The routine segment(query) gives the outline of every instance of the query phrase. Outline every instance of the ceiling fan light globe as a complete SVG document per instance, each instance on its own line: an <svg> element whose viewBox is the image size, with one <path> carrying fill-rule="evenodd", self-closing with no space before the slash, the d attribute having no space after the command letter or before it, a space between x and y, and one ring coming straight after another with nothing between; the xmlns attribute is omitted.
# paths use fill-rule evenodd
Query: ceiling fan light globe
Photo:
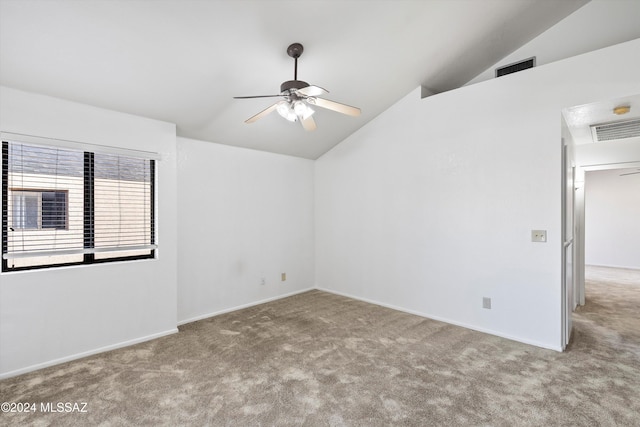
<svg viewBox="0 0 640 427"><path fill-rule="evenodd" d="M306 112L306 106L300 101L295 101L293 104L293 108L296 115L301 116Z"/></svg>
<svg viewBox="0 0 640 427"><path fill-rule="evenodd" d="M286 118L286 119L292 122L296 122L298 118L298 117L291 109L289 113Z"/></svg>
<svg viewBox="0 0 640 427"><path fill-rule="evenodd" d="M288 104L286 101L282 101L277 104L276 110L282 117L287 118L289 114L290 109Z"/></svg>
<svg viewBox="0 0 640 427"><path fill-rule="evenodd" d="M293 108L296 115L304 120L305 120L315 113L313 112L316 112L304 103L305 102L299 101L295 101L293 105Z"/></svg>
<svg viewBox="0 0 640 427"><path fill-rule="evenodd" d="M297 116L293 108L289 103L285 101L282 101L277 104L276 111L284 118L289 121L293 122L297 121Z"/></svg>

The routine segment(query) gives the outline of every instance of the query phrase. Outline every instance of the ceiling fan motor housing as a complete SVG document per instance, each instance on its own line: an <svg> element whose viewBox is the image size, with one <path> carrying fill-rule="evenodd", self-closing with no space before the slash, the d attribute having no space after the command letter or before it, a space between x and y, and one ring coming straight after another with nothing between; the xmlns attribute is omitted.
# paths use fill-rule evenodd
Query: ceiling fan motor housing
<svg viewBox="0 0 640 427"><path fill-rule="evenodd" d="M309 86L310 85L306 82L298 80L289 80L291 81L286 81L281 84L281 93L290 93L292 89L298 90Z"/></svg>

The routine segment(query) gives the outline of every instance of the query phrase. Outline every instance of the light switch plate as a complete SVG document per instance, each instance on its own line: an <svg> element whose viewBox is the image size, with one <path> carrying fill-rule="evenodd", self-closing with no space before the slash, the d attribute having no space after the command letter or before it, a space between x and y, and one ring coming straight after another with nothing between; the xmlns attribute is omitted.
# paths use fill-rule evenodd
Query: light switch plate
<svg viewBox="0 0 640 427"><path fill-rule="evenodd" d="M532 230L531 233L531 241L534 242L547 242L547 234L546 230Z"/></svg>

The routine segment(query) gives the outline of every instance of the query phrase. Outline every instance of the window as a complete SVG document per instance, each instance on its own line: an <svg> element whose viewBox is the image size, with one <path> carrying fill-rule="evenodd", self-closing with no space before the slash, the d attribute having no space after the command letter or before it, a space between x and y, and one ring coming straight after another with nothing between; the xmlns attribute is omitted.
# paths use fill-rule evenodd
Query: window
<svg viewBox="0 0 640 427"><path fill-rule="evenodd" d="M40 223L39 218L39 197L35 194L30 194L27 192L16 192L14 191L12 195L13 207L12 205L13 217L11 222L12 226L12 231L15 229L36 229L40 228L38 224Z"/></svg>
<svg viewBox="0 0 640 427"><path fill-rule="evenodd" d="M63 230L67 228L66 214L67 210L67 191L48 191L20 190L12 189L12 218L10 232L19 229L61 229Z"/></svg>
<svg viewBox="0 0 640 427"><path fill-rule="evenodd" d="M41 227L44 229L58 229L62 230L66 229L66 209L67 191L44 191L40 193L42 202L41 217Z"/></svg>
<svg viewBox="0 0 640 427"><path fill-rule="evenodd" d="M11 141L2 141L2 271L9 271L75 264L82 264L131 259L153 258L155 254L154 208L155 180L155 161L151 159L41 145L35 145Z"/></svg>

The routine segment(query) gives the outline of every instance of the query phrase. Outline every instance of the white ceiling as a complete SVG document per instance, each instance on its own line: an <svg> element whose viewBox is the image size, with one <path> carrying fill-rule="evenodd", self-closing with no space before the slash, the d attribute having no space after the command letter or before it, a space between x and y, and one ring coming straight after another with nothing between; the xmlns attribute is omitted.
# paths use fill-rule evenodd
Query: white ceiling
<svg viewBox="0 0 640 427"><path fill-rule="evenodd" d="M542 1L536 0L269 0L85 0L0 0L0 84L123 112L176 123L180 136L315 159L421 84L435 93L459 87L585 4L587 0ZM301 42L306 49L299 61L298 78L331 91L327 98L362 108L362 116L354 118L318 108L315 117L319 129L307 133L296 123L289 123L274 113L249 126L243 121L273 103L273 99L233 100L233 96L278 93L281 82L293 79L293 60L286 55L286 47L293 42Z"/></svg>
<svg viewBox="0 0 640 427"><path fill-rule="evenodd" d="M607 144L607 142L594 142L591 131L591 126L631 120L640 118L640 94L635 94L620 98L601 101L584 105L576 106L564 109L562 113L575 144L579 145L592 143L601 144ZM616 115L613 111L615 107L626 106L630 107L630 111L623 115ZM640 137L627 138L628 141L640 143Z"/></svg>
<svg viewBox="0 0 640 427"><path fill-rule="evenodd" d="M640 94L632 94L624 97L596 102L563 109L562 114L565 123L576 146L574 150L576 166L585 171L590 171L614 169L618 174L634 172L640 168L640 137L632 137L614 140L594 142L590 126L633 120L640 118ZM614 109L621 106L630 106L630 111L623 115L615 115ZM578 171L578 181L584 180L581 176L582 172Z"/></svg>

